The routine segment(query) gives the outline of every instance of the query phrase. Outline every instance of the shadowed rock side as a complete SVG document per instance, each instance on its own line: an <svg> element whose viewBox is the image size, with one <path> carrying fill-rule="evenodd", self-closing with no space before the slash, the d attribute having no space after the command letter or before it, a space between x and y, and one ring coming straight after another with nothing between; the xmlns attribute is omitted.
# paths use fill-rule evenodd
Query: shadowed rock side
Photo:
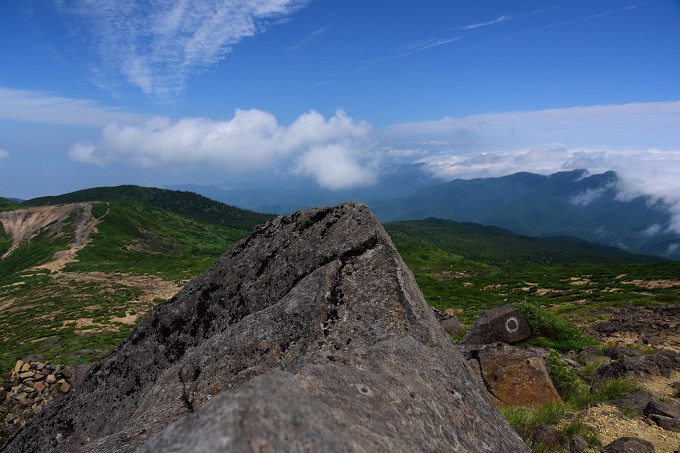
<svg viewBox="0 0 680 453"><path fill-rule="evenodd" d="M484 391L432 314L414 280L381 225L363 204L344 204L335 208L321 208L274 219L256 229L250 237L236 244L213 267L151 313L120 347L93 369L80 387L31 421L8 442L7 452L34 451L154 452L215 451L528 451L527 447L488 401Z"/></svg>

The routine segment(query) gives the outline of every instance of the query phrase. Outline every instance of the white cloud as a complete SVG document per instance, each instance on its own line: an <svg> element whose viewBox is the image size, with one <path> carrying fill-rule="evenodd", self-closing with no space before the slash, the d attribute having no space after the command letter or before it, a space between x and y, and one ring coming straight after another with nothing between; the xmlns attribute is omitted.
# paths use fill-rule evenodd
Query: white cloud
<svg viewBox="0 0 680 453"><path fill-rule="evenodd" d="M0 118L9 120L33 122L43 122L55 124L91 126L100 127L112 121L124 121L130 123L135 123L142 120L143 116L125 112L112 107L103 106L92 100L69 98L39 91L14 89L0 86Z"/></svg>
<svg viewBox="0 0 680 453"><path fill-rule="evenodd" d="M678 147L678 132L680 128L680 101L637 103L593 106L518 112L492 113L455 117L447 117L437 120L391 125L386 132L393 138L399 140L407 139L419 143L432 140L449 142L452 147L472 151L482 149L505 148L534 146L538 144L560 143L570 146L672 147Z"/></svg>
<svg viewBox="0 0 680 453"><path fill-rule="evenodd" d="M586 206L592 203L598 199L608 191L611 187L601 187L593 189L590 188L576 195L569 198L569 202L574 205L579 206Z"/></svg>
<svg viewBox="0 0 680 453"><path fill-rule="evenodd" d="M512 19L510 16L502 15L497 18L493 20L485 22L476 23L461 27L462 29L467 30L475 29L483 27L497 24L508 21Z"/></svg>
<svg viewBox="0 0 680 453"><path fill-rule="evenodd" d="M363 167L357 161L356 150L337 144L332 144L326 146L314 147L300 157L297 162L295 172L312 177L321 186L332 190L345 189L353 187L366 186L375 183L377 175L371 167Z"/></svg>
<svg viewBox="0 0 680 453"><path fill-rule="evenodd" d="M370 158L368 138L371 128L368 123L354 120L341 111L327 120L317 112L311 111L300 116L290 125L282 127L271 113L253 109L236 111L232 120L216 121L205 118L185 118L175 121L160 117L150 119L142 125L131 125L115 122L104 126L98 143L75 143L68 152L72 160L99 165L120 162L149 167L170 164L205 164L221 166L226 172L235 173L257 170L295 160L294 172L314 178L321 186L333 189L345 188L373 183L376 176L371 164L366 162Z"/></svg>
<svg viewBox="0 0 680 453"><path fill-rule="evenodd" d="M680 233L680 140L677 132L680 128L680 101L623 104L518 112L492 113L457 117L445 117L438 120L398 124L387 127L383 134L384 140L393 147L407 149L417 146L429 151L429 155L418 159L434 177L445 179L501 176L523 171L547 174L562 170L586 169L593 173L615 170L623 182L617 186L618 197L623 200L643 196L652 196L652 201L667 205L673 217L670 229ZM573 202L592 202L598 193L588 193ZM428 142L447 142L448 146L427 146Z"/></svg>
<svg viewBox="0 0 680 453"><path fill-rule="evenodd" d="M99 65L93 72L107 79L123 76L128 82L138 87L146 94L158 100L171 100L183 91L187 79L191 74L202 71L221 60L240 41L264 31L268 22L292 13L309 0L204 0L193 2L186 0L169 1L165 0L146 0L131 2L115 0L82 1L75 6L60 3L59 8L65 15L78 18L93 51L99 60ZM99 85L111 85L109 80L101 80Z"/></svg>

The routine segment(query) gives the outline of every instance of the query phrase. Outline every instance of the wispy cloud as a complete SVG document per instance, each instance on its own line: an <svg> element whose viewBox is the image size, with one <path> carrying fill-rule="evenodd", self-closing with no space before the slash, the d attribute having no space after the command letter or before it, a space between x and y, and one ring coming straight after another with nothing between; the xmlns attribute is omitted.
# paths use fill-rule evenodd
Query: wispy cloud
<svg viewBox="0 0 680 453"><path fill-rule="evenodd" d="M486 22L476 23L460 27L460 29L464 30L468 30L475 29L488 26L493 25L511 20L512 16L502 15L497 18Z"/></svg>
<svg viewBox="0 0 680 453"><path fill-rule="evenodd" d="M337 189L372 184L376 178L375 172L367 158L370 154L369 134L371 127L368 123L354 120L341 111L327 120L314 110L303 114L288 126L280 125L272 113L254 110L237 110L232 120L216 121L205 118L186 118L176 121L160 117L153 118L141 125L128 125L120 123L111 123L104 127L98 143L83 142L74 144L68 152L72 160L103 166L118 162L147 167L183 164L203 164L222 167L226 173L239 173L289 165L294 173L309 176L324 188Z"/></svg>
<svg viewBox="0 0 680 453"><path fill-rule="evenodd" d="M187 79L192 74L203 71L221 60L243 39L265 31L269 23L292 13L310 0L205 0L194 2L187 0L168 1L164 0L145 0L133 2L125 2L117 0L100 0L96 2L79 2L76 7L65 3L58 3L60 11L69 16L80 19L79 26L83 28L98 59L97 71L99 84L111 84L110 79L122 77L152 98L163 101L172 100L184 90Z"/></svg>
<svg viewBox="0 0 680 453"><path fill-rule="evenodd" d="M405 139L420 143L427 141L445 141L461 151L476 151L501 147L531 146L536 144L559 143L575 146L667 147L678 147L677 130L680 130L680 101L659 102L588 106L543 110L480 114L461 117L444 117L437 120L396 124L387 128L387 132L395 139Z"/></svg>
<svg viewBox="0 0 680 453"><path fill-rule="evenodd" d="M10 154L7 150L3 149L0 149L0 159L8 158L10 155Z"/></svg>
<svg viewBox="0 0 680 453"><path fill-rule="evenodd" d="M113 107L103 106L94 101L85 99L70 98L39 91L14 89L0 86L0 118L9 120L33 122L42 122L54 124L91 126L100 127L112 121L123 121L129 123L137 123L143 120L143 116L122 111Z"/></svg>
<svg viewBox="0 0 680 453"><path fill-rule="evenodd" d="M295 44L290 46L284 47L284 50L293 51L301 48L316 38L322 35L327 31L327 27L321 27L311 32L306 36Z"/></svg>

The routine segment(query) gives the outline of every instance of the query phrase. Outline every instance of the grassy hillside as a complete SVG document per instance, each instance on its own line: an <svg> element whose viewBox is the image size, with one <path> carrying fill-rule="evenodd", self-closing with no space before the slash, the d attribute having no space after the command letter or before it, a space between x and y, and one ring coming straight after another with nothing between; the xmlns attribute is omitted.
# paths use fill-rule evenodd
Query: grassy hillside
<svg viewBox="0 0 680 453"><path fill-rule="evenodd" d="M471 260L493 265L539 263L599 263L662 262L660 258L630 253L623 250L569 237L537 238L523 236L502 228L431 218L423 220L394 222L384 225L396 242L421 242L464 257Z"/></svg>
<svg viewBox="0 0 680 453"><path fill-rule="evenodd" d="M550 241L523 237L502 229L431 219L421 221L388 223L386 227L402 257L412 272L429 305L441 310L449 308L457 310L461 321L469 325L486 309L509 303L529 302L568 321L584 321L597 319L599 310L605 307L629 305L671 305L680 300L680 261L664 261L597 246L568 238L559 238ZM537 337L536 342L540 344L543 340Z"/></svg>
<svg viewBox="0 0 680 453"><path fill-rule="evenodd" d="M10 211L15 209L19 209L23 206L20 203L0 197L0 212L6 211Z"/></svg>
<svg viewBox="0 0 680 453"><path fill-rule="evenodd" d="M216 224L238 229L251 230L258 224L270 219L273 215L252 212L221 203L191 192L174 191L154 188L149 188L129 185L114 187L104 187L82 190L63 195L37 198L29 200L23 203L27 206L41 206L88 201L111 201L129 204L139 204L149 207L162 209L198 221Z"/></svg>
<svg viewBox="0 0 680 453"><path fill-rule="evenodd" d="M74 205L70 214L46 225L27 241L23 242L0 262L0 373L7 371L17 358L39 354L47 360L65 364L87 363L97 360L117 346L127 336L137 320L158 303L175 294L180 289L176 282L184 282L203 272L236 241L248 235L249 230L200 221L171 211L138 203L108 202L93 202L91 215L99 221L86 246L77 252L77 261L68 262L60 271L35 267L53 261L56 252L68 250L73 246L83 208ZM0 227L0 255L6 252L13 239ZM205 206L200 205L195 209L185 204L186 210L199 211ZM169 200L168 204L177 206L180 202ZM180 193L180 201L187 199Z"/></svg>

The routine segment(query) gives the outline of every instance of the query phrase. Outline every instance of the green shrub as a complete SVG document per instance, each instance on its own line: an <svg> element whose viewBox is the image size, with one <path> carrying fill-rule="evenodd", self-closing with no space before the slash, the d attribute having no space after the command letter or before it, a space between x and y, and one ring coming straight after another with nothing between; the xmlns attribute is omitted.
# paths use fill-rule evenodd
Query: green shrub
<svg viewBox="0 0 680 453"><path fill-rule="evenodd" d="M575 437L578 436L582 437L588 444L591 447L601 446L601 440L597 432L580 421L576 420L568 422L558 430L558 440L561 445L567 446L570 440Z"/></svg>
<svg viewBox="0 0 680 453"><path fill-rule="evenodd" d="M566 407L562 402L557 402L538 407L527 408L514 406L501 407L500 411L513 428L525 441L529 441L534 428L540 425L553 425L560 421L566 414Z"/></svg>
<svg viewBox="0 0 680 453"><path fill-rule="evenodd" d="M564 362L557 351L551 350L546 356L546 365L550 376L556 389L562 398L567 399L572 395L580 391L585 385L574 369Z"/></svg>
<svg viewBox="0 0 680 453"><path fill-rule="evenodd" d="M597 340L585 334L565 321L557 317L550 311L544 307L540 307L538 304L529 302L522 302L513 304L520 312L526 321L532 331L533 337L531 341L536 344L554 349L561 352L566 352L570 350L579 350L587 345L594 345L598 344Z"/></svg>

